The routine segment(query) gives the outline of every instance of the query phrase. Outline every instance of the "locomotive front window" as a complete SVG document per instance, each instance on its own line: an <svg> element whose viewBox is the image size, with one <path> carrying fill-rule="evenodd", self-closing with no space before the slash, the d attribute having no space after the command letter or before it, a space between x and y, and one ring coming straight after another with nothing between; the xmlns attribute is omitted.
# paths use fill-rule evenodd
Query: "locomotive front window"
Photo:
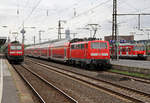
<svg viewBox="0 0 150 103"><path fill-rule="evenodd" d="M135 46L133 49L133 50L138 51L142 50L142 51L147 49L143 46Z"/></svg>
<svg viewBox="0 0 150 103"><path fill-rule="evenodd" d="M20 46L10 46L10 49L13 50L21 50L23 48Z"/></svg>
<svg viewBox="0 0 150 103"><path fill-rule="evenodd" d="M18 50L21 50L23 48L20 46L16 46L17 51Z"/></svg>
<svg viewBox="0 0 150 103"><path fill-rule="evenodd" d="M11 51L12 50L15 50L17 48L14 46L10 46Z"/></svg>
<svg viewBox="0 0 150 103"><path fill-rule="evenodd" d="M91 48L94 49L106 49L107 47L107 43L101 42L92 42L91 44Z"/></svg>

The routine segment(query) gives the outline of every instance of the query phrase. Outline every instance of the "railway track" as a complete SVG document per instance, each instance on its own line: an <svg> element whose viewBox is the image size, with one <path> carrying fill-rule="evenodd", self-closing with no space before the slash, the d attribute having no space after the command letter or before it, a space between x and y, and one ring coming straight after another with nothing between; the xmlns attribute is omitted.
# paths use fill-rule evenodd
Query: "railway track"
<svg viewBox="0 0 150 103"><path fill-rule="evenodd" d="M117 74L123 76L132 80L137 81L148 84L150 84L150 79L143 78L139 77L131 76L124 74L113 72L109 71L105 71L106 73Z"/></svg>
<svg viewBox="0 0 150 103"><path fill-rule="evenodd" d="M150 94L134 89L127 87L112 83L108 81L103 80L94 78L80 73L78 73L71 71L61 68L59 68L55 66L51 66L47 64L39 63L39 61L37 62L28 59L28 61L30 61L31 62L39 65L45 67L45 69L59 73L69 77L77 80L88 84L94 87L98 88L102 90L104 90L112 94L120 97L127 100L138 103L149 103L150 101Z"/></svg>
<svg viewBox="0 0 150 103"><path fill-rule="evenodd" d="M49 102L56 103L78 103L77 101L57 87L49 82L45 79L33 71L28 68L28 66L24 65L13 65L14 68L17 72L23 79L31 88L37 96L39 99L41 103L51 103Z"/></svg>
<svg viewBox="0 0 150 103"><path fill-rule="evenodd" d="M113 74L117 74L124 77L125 78L127 78L131 80L137 81L143 83L150 84L150 79L139 77L131 76L124 74L114 72L108 71L104 71L104 72ZM34 58L33 60L35 60ZM63 65L64 65L64 64L63 63Z"/></svg>

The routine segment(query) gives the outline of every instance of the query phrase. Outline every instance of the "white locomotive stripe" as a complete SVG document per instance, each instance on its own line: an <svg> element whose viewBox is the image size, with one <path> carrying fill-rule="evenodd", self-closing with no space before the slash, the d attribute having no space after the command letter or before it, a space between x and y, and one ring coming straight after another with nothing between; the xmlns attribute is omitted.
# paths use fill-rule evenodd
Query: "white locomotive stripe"
<svg viewBox="0 0 150 103"><path fill-rule="evenodd" d="M3 89L3 68L2 64L3 66L2 60L1 58L1 69L0 67L1 71L0 84L0 103L2 102Z"/></svg>
<svg viewBox="0 0 150 103"><path fill-rule="evenodd" d="M98 56L98 53L91 53L91 56Z"/></svg>
<svg viewBox="0 0 150 103"><path fill-rule="evenodd" d="M16 53L21 54L23 52L10 52L10 54Z"/></svg>
<svg viewBox="0 0 150 103"><path fill-rule="evenodd" d="M16 53L14 52L10 52L10 54Z"/></svg>
<svg viewBox="0 0 150 103"><path fill-rule="evenodd" d="M15 53L21 54L23 52L17 52Z"/></svg>

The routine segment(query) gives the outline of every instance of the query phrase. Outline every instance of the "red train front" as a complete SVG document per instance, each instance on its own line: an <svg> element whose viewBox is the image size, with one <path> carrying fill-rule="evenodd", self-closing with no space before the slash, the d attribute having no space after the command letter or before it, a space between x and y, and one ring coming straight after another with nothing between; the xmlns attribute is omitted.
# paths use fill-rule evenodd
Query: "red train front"
<svg viewBox="0 0 150 103"><path fill-rule="evenodd" d="M146 59L147 55L146 54L146 47L143 45L139 45L135 44L123 43L125 44L120 44L118 48L118 53L120 58L129 58L142 59ZM110 49L111 51L111 56L112 54L112 48L111 50L112 46Z"/></svg>
<svg viewBox="0 0 150 103"><path fill-rule="evenodd" d="M23 62L24 60L24 45L21 44L17 41L13 41L15 42L8 43L5 48L5 55L7 59L11 62Z"/></svg>
<svg viewBox="0 0 150 103"><path fill-rule="evenodd" d="M110 58L109 49L109 45L107 41L97 40L94 40L90 41L86 41L71 43L70 54L70 61L73 63L84 65L86 65L88 68L88 65L96 66L100 66L104 65L102 66L106 65L104 66L110 65Z"/></svg>

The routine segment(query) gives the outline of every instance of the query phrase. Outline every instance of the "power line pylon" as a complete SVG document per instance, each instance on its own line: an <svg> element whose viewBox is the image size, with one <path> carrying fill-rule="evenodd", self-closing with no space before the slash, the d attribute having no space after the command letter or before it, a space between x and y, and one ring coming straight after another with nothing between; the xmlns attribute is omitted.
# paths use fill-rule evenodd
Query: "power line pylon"
<svg viewBox="0 0 150 103"><path fill-rule="evenodd" d="M117 0L113 0L113 8L112 21L112 59L116 59L117 57L117 44L116 46L117 40Z"/></svg>

